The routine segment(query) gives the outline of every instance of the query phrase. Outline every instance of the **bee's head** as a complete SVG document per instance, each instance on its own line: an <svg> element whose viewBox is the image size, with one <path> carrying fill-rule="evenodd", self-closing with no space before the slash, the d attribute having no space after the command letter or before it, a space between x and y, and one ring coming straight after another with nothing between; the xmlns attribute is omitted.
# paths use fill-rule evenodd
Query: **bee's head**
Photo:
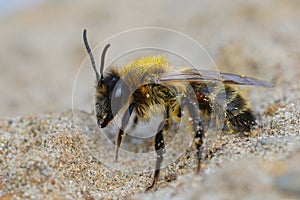
<svg viewBox="0 0 300 200"><path fill-rule="evenodd" d="M116 74L112 73L109 74L104 77L103 73L104 67L105 55L110 45L109 43L104 47L101 58L100 75L96 69L94 58L88 43L86 35L86 30L84 30L83 35L84 42L85 46L90 58L92 66L95 72L97 82L96 86L95 101L95 110L97 123L100 128L103 128L107 126L110 121L114 118L113 111L118 111L121 107L120 98L125 85ZM114 104L114 109L112 109L112 104Z"/></svg>
<svg viewBox="0 0 300 200"><path fill-rule="evenodd" d="M115 95L114 89L116 85L119 80L119 77L113 74L109 74L109 75L105 77L102 81L98 81L96 88L95 101L95 107L97 123L100 128L103 128L107 126L110 121L114 118L112 106L112 102L114 99Z"/></svg>

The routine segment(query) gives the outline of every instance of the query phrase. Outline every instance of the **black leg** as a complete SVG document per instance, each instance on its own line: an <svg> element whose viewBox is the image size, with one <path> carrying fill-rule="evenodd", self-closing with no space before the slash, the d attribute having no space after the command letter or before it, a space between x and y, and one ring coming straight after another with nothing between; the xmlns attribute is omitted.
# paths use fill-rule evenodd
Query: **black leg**
<svg viewBox="0 0 300 200"><path fill-rule="evenodd" d="M137 124L139 120L138 121L138 116L135 115L133 119L133 123L132 123L130 128L127 130L129 130L133 131L136 127L136 123Z"/></svg>
<svg viewBox="0 0 300 200"><path fill-rule="evenodd" d="M171 120L169 111L171 110L167 106L163 122L162 121L158 127L158 131L155 137L154 146L155 144L155 149L157 156L154 174L154 177L152 183L146 190L147 191L148 191L154 187L159 178L161 165L163 161L163 154L166 152L165 147L163 135L163 133L168 131L171 125Z"/></svg>
<svg viewBox="0 0 300 200"><path fill-rule="evenodd" d="M125 138L125 134L124 130L128 124L130 117L132 113L133 109L135 105L132 103L128 108L124 114L122 120L121 128L119 130L118 134L116 136L116 144L115 161L119 160L118 159L118 157L119 149L124 138Z"/></svg>
<svg viewBox="0 0 300 200"><path fill-rule="evenodd" d="M194 141L195 147L196 145L198 163L197 164L197 173L201 172L200 171L202 155L202 151L201 150L203 142L204 133L203 129L203 125L202 125L199 113L199 109L198 104L188 98L187 98L183 100L183 105L187 107L191 118L191 122L193 127Z"/></svg>
<svg viewBox="0 0 300 200"><path fill-rule="evenodd" d="M198 161L197 165L197 169L196 173L198 174L200 171L202 156L202 150L201 150L203 142L203 132L202 130L204 129L195 129L194 127L195 132L196 132L195 136L194 141L197 151L197 157Z"/></svg>
<svg viewBox="0 0 300 200"><path fill-rule="evenodd" d="M138 118L139 117L135 116L133 121L135 125L136 124L138 123Z"/></svg>

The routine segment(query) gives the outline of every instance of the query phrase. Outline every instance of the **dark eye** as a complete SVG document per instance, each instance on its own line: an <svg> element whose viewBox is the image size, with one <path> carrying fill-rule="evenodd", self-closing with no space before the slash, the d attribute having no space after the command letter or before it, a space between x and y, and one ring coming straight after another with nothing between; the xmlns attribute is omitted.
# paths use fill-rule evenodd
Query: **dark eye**
<svg viewBox="0 0 300 200"><path fill-rule="evenodd" d="M117 99L119 99L122 95L122 93L123 89L122 84L117 84L114 89L113 95L112 98Z"/></svg>
<svg viewBox="0 0 300 200"><path fill-rule="evenodd" d="M130 94L128 89L126 85L123 81L118 81L113 89L111 96L111 106L113 113L118 113L122 106L126 105L126 104L129 99Z"/></svg>

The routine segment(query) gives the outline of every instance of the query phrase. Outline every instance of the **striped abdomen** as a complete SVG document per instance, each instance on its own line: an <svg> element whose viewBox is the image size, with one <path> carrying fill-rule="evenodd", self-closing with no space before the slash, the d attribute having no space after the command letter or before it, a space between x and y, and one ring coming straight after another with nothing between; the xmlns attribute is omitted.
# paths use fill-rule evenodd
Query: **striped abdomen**
<svg viewBox="0 0 300 200"><path fill-rule="evenodd" d="M228 85L217 86L216 84L208 84L203 82L191 83L196 95L198 101L200 110L202 115L206 116L207 121L206 123L214 122L219 126L223 126L223 130L228 130L231 132L238 131L236 132L250 131L252 127L256 124L254 115L250 109L249 109L247 104L243 97L239 94L233 88ZM219 124L220 121L223 124Z"/></svg>

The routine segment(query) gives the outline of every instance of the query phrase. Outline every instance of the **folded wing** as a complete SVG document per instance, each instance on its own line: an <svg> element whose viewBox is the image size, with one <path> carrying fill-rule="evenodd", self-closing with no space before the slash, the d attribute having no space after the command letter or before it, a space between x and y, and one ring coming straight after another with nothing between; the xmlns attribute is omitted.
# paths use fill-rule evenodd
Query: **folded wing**
<svg viewBox="0 0 300 200"><path fill-rule="evenodd" d="M225 84L248 85L252 85L266 87L272 87L275 85L272 83L268 82L249 77L241 75L230 74L228 73L223 73L215 71L204 70L188 69L189 70L180 71L176 71L162 74L158 79L157 78L158 83L171 82L195 82L199 81L214 82L222 82Z"/></svg>

